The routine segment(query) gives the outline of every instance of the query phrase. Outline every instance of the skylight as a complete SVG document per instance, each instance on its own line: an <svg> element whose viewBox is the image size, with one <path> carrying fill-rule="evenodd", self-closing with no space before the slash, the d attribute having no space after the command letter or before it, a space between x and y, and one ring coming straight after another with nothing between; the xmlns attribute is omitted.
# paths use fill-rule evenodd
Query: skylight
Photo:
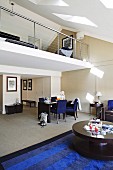
<svg viewBox="0 0 113 170"><path fill-rule="evenodd" d="M62 0L28 0L37 5L48 5L61 6L70 6Z"/></svg>
<svg viewBox="0 0 113 170"><path fill-rule="evenodd" d="M97 27L97 25L95 24L87 18L85 17L77 16L67 15L63 14L53 13L54 15L66 21L74 22L77 23L91 26Z"/></svg>
<svg viewBox="0 0 113 170"><path fill-rule="evenodd" d="M100 78L102 78L104 74L104 72L100 70L95 67L93 67L90 69L90 73L94 74L95 75Z"/></svg>
<svg viewBox="0 0 113 170"><path fill-rule="evenodd" d="M31 2L37 5L41 0L28 0Z"/></svg>
<svg viewBox="0 0 113 170"><path fill-rule="evenodd" d="M113 8L113 0L100 0L103 5L107 8Z"/></svg>

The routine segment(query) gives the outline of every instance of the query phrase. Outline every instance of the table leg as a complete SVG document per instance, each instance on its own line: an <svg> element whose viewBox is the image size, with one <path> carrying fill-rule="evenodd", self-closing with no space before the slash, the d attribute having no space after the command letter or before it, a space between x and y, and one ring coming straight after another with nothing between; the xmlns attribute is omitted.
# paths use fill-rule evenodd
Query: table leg
<svg viewBox="0 0 113 170"><path fill-rule="evenodd" d="M89 109L90 111L89 115L91 116L91 105Z"/></svg>
<svg viewBox="0 0 113 170"><path fill-rule="evenodd" d="M48 105L48 123L51 123L51 119L50 112L50 107L52 106Z"/></svg>
<svg viewBox="0 0 113 170"><path fill-rule="evenodd" d="M98 113L98 108L96 106L96 118Z"/></svg>

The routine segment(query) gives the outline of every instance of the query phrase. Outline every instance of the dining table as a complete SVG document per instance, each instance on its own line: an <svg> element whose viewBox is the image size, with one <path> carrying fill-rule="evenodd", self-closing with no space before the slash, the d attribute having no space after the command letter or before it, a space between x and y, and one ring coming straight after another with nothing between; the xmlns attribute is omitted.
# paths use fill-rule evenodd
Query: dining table
<svg viewBox="0 0 113 170"><path fill-rule="evenodd" d="M47 123L51 123L51 117L50 113L52 113L50 111L52 106L57 104L57 102L38 102L38 119L40 119L40 116L42 112L46 112L48 114L47 119Z"/></svg>

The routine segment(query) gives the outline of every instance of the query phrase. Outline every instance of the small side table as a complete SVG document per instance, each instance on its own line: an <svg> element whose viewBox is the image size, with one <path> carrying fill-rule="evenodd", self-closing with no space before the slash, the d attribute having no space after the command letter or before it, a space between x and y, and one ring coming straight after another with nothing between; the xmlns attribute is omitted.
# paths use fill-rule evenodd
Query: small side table
<svg viewBox="0 0 113 170"><path fill-rule="evenodd" d="M19 104L5 105L6 114L11 114L18 113L22 113L23 111L23 104L19 103Z"/></svg>
<svg viewBox="0 0 113 170"><path fill-rule="evenodd" d="M91 110L92 112L91 108L94 107L96 110L96 118L98 115L98 113L102 107L104 107L103 103L98 104L100 103L90 103L90 116L91 114Z"/></svg>

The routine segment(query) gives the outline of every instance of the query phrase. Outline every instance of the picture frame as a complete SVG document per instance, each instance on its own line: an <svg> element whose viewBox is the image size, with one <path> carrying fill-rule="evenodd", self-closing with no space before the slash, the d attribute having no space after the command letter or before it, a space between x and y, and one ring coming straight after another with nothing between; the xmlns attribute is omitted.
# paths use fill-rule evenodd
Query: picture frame
<svg viewBox="0 0 113 170"><path fill-rule="evenodd" d="M17 77L13 77L7 76L7 92L16 92L17 90Z"/></svg>
<svg viewBox="0 0 113 170"><path fill-rule="evenodd" d="M28 79L28 90L32 90L32 79Z"/></svg>
<svg viewBox="0 0 113 170"><path fill-rule="evenodd" d="M64 48L68 48L66 49L72 50L73 48L73 39L72 39L68 37L66 37L62 39L62 47ZM72 35L69 36L72 37L74 36Z"/></svg>
<svg viewBox="0 0 113 170"><path fill-rule="evenodd" d="M23 80L23 90L27 90L27 80Z"/></svg>

